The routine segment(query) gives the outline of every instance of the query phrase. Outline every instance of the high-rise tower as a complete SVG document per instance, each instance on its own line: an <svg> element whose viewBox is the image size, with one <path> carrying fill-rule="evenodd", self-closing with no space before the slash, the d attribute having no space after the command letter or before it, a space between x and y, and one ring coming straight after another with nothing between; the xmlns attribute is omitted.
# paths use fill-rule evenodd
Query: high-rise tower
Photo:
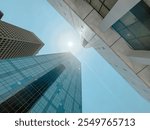
<svg viewBox="0 0 150 130"><path fill-rule="evenodd" d="M0 20L0 59L12 58L16 57L29 56L37 54L39 50L43 47L44 44L42 42L35 34L31 32L21 28L5 22Z"/></svg>
<svg viewBox="0 0 150 130"><path fill-rule="evenodd" d="M60 53L56 54L53 54L37 56L34 56L18 58L2 60L0 62L0 112L57 112L61 112L61 113L65 112L69 113L70 112L82 112L82 100L81 77L81 66L79 61L70 53Z"/></svg>

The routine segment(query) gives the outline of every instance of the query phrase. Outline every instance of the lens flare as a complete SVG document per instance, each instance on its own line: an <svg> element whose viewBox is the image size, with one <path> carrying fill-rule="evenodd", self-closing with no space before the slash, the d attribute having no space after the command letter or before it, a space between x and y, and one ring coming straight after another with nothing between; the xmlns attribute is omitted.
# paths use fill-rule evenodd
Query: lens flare
<svg viewBox="0 0 150 130"><path fill-rule="evenodd" d="M68 42L68 47L72 48L73 46L73 42Z"/></svg>

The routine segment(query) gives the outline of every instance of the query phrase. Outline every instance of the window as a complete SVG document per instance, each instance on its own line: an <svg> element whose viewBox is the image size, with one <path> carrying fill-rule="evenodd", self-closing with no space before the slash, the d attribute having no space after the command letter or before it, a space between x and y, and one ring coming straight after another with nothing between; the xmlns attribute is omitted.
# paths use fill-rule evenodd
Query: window
<svg viewBox="0 0 150 130"><path fill-rule="evenodd" d="M150 8L143 2L145 1L141 1L132 9L118 21L113 25L113 28L129 43L130 47L131 47L136 50L150 50Z"/></svg>

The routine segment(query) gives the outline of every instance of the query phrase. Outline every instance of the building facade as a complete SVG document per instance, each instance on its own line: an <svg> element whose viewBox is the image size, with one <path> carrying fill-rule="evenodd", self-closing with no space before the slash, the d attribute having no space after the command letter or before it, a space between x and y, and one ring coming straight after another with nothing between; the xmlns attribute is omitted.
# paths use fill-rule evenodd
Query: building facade
<svg viewBox="0 0 150 130"><path fill-rule="evenodd" d="M150 1L148 0L54 0L48 0L49 3L68 21L83 38L83 45L85 48L92 47L101 55L106 59L108 63L112 65L112 66L117 72L121 74L123 78L127 80L134 89L145 98L150 101L150 53L149 49L150 45Z"/></svg>
<svg viewBox="0 0 150 130"><path fill-rule="evenodd" d="M13 58L17 57L28 56L37 54L39 50L43 47L44 44L42 42L35 34L31 32L21 28L5 22L0 20L0 59Z"/></svg>
<svg viewBox="0 0 150 130"><path fill-rule="evenodd" d="M67 112L68 113L75 112L73 113L78 113L82 112L82 99L81 76L81 65L79 61L70 53L55 53L57 54L52 54L37 56L33 56L17 58L8 59L0 61L0 111L1 113L5 112L14 113L20 112L19 113L25 112L38 113L47 113L51 112L56 113L56 112L63 113Z"/></svg>

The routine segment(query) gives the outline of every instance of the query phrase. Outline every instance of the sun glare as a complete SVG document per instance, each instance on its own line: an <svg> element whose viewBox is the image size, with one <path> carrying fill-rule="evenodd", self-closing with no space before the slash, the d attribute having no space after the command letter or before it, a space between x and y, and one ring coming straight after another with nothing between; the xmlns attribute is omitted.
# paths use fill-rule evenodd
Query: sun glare
<svg viewBox="0 0 150 130"><path fill-rule="evenodd" d="M70 52L75 55L78 55L81 51L83 48L80 42L81 42L80 35L73 30L71 31L72 30L68 31L64 32L64 31L57 36L57 40L59 41L56 42L59 49L64 52Z"/></svg>
<svg viewBox="0 0 150 130"><path fill-rule="evenodd" d="M73 42L68 42L68 47L72 48L73 46Z"/></svg>

